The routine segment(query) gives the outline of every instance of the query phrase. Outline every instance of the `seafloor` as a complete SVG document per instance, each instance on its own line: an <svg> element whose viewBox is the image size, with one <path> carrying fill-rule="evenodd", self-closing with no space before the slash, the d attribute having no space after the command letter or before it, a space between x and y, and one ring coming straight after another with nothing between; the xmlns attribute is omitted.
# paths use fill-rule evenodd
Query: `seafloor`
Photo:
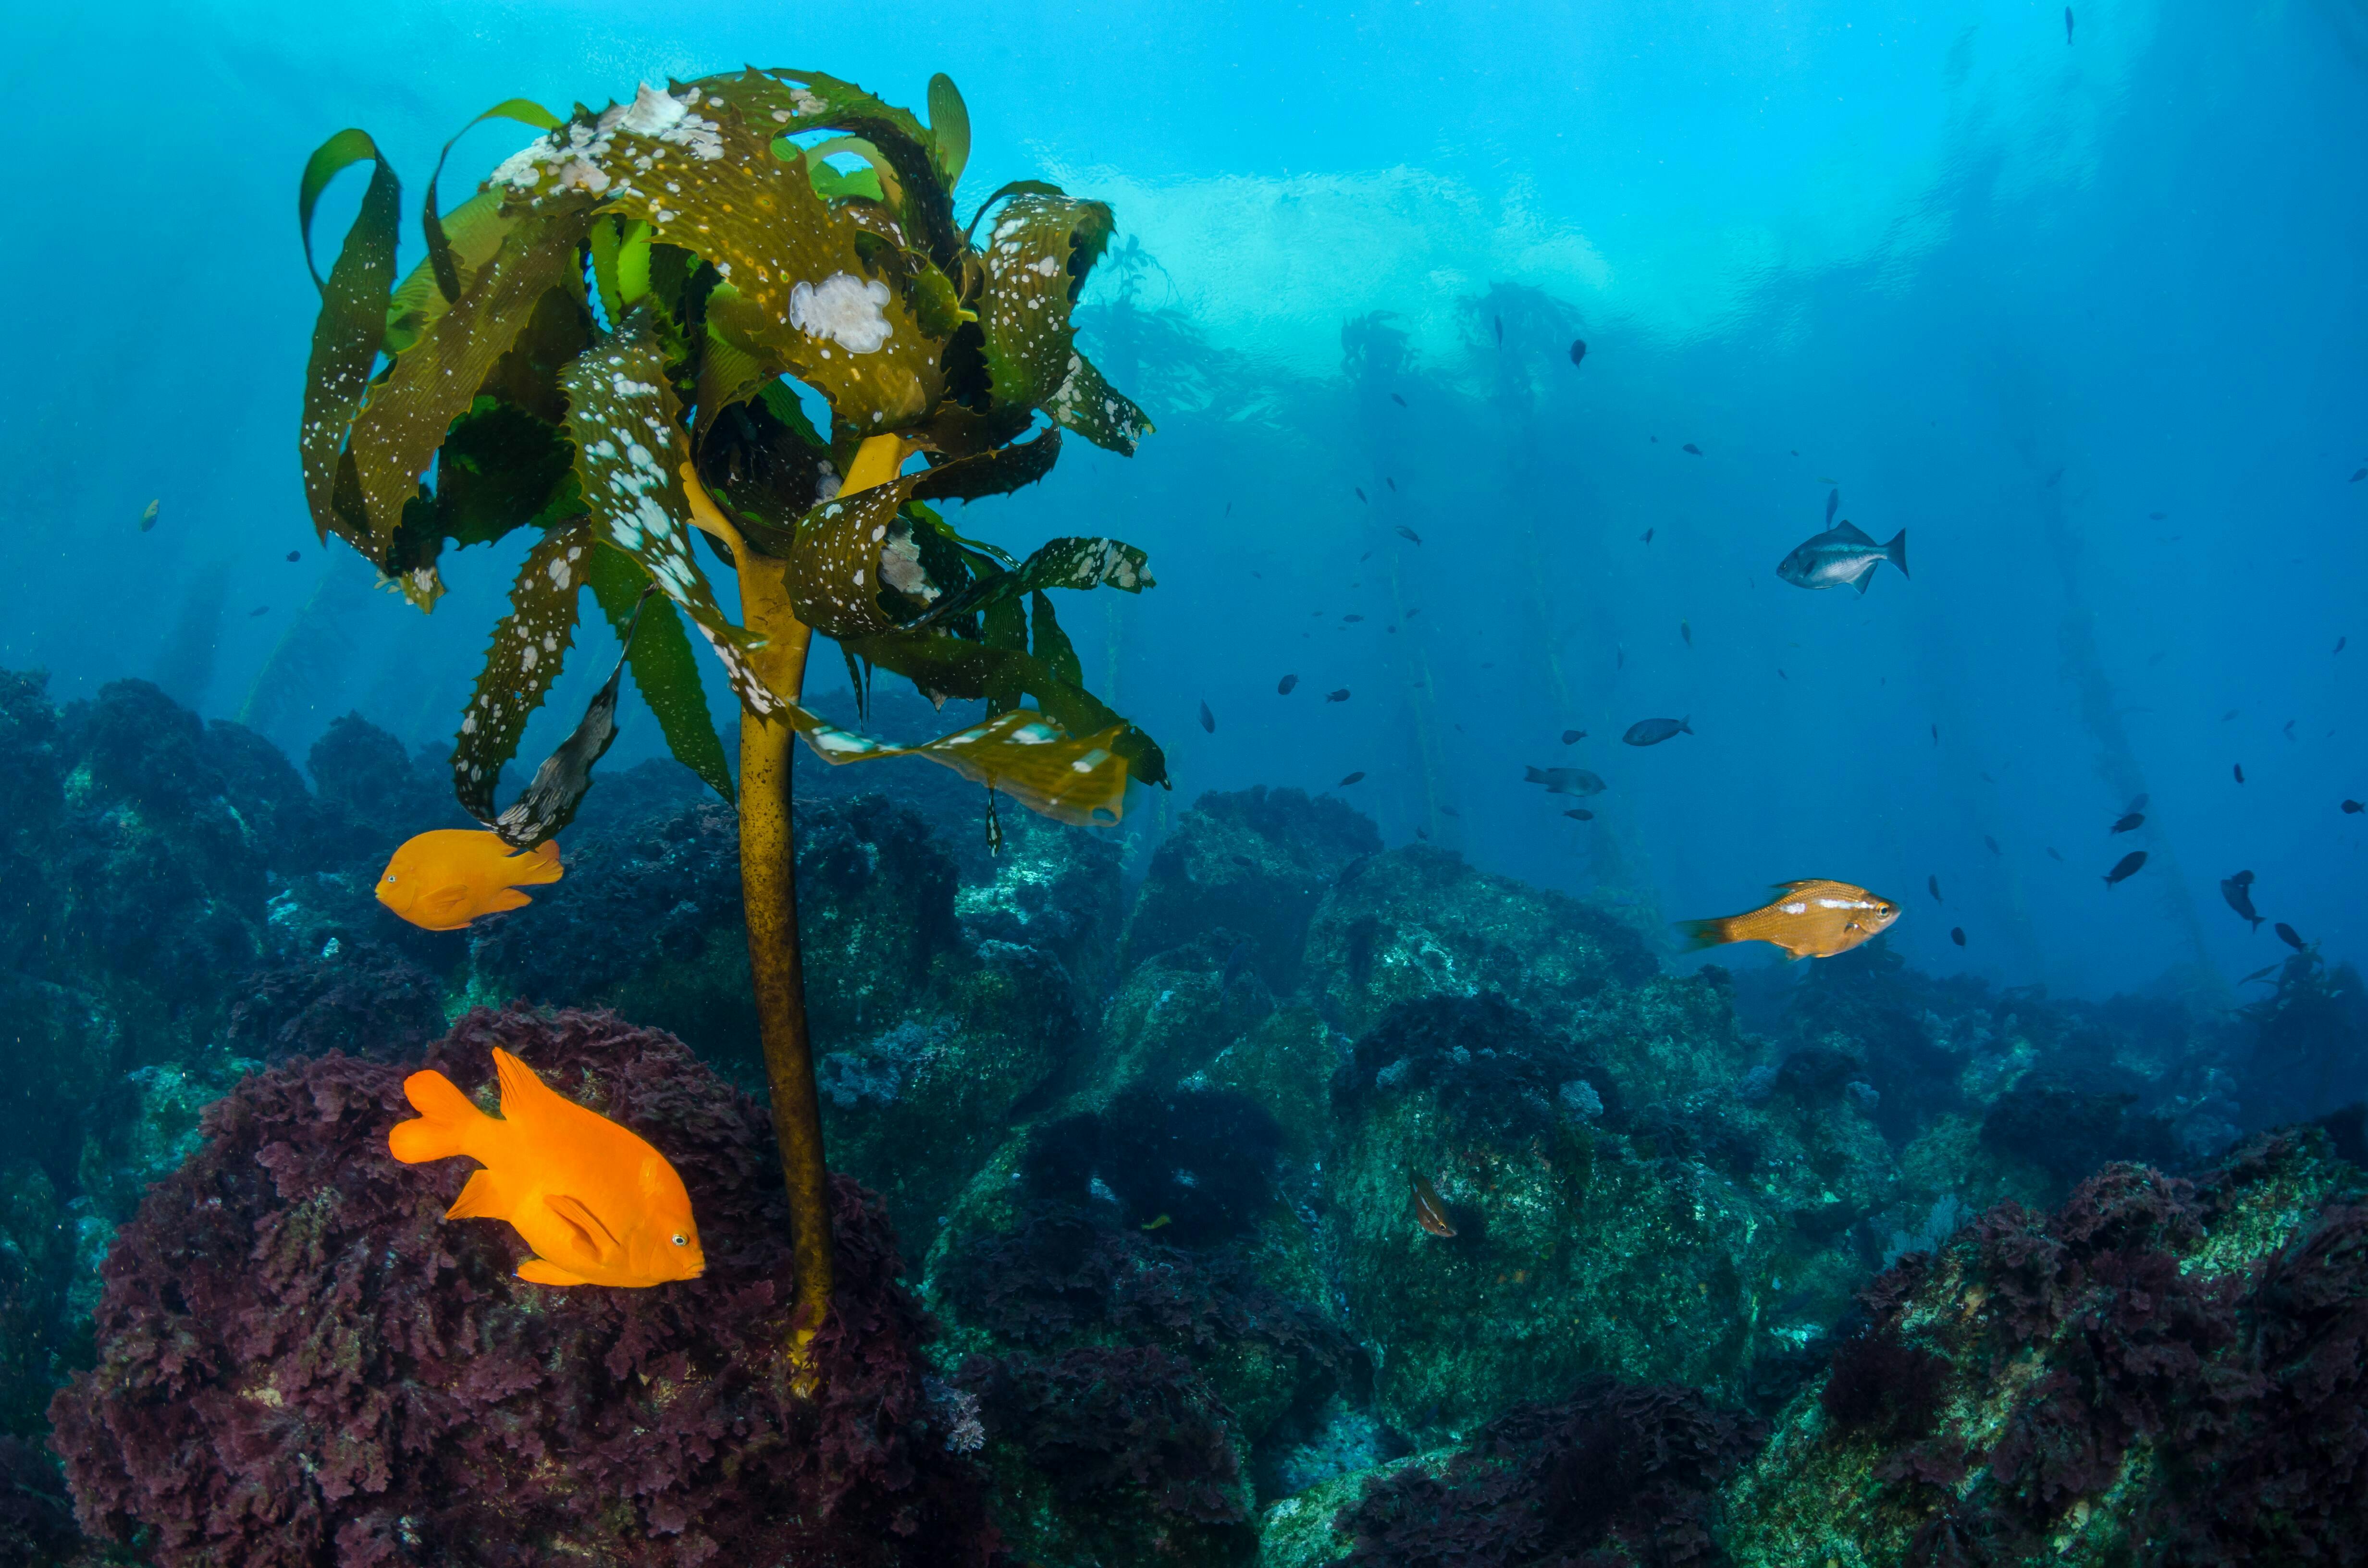
<svg viewBox="0 0 2368 1568"><path fill-rule="evenodd" d="M569 873L527 910L444 936L404 926L370 897L391 846L455 817L441 769L357 716L335 723L299 768L262 738L129 681L59 710L38 676L0 675L0 1562L197 1564L570 1563L1490 1565L2368 1562L2368 1215L2359 1085L2368 1041L2359 975L2298 952L2254 1006L2072 1002L1915 973L1879 941L1781 986L1668 972L1626 916L1380 837L1349 805L1287 790L1203 795L1140 865L1117 839L1005 813L1005 852L985 854L975 792L926 767L801 771L799 886L839 1226L839 1302L809 1390L782 1372L789 1255L753 1040L732 813L670 762L608 774L564 842ZM386 1157L404 1072L431 1062L475 1090L496 1042L660 1144L691 1187L712 1265L702 1280L639 1292L523 1285L507 1226L439 1220L463 1173Z"/></svg>

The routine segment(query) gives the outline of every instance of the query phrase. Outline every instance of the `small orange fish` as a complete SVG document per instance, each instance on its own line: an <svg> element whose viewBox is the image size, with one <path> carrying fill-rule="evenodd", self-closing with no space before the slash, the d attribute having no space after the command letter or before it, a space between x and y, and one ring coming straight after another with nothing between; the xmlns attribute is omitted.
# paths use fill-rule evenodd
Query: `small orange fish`
<svg viewBox="0 0 2368 1568"><path fill-rule="evenodd" d="M442 1074L429 1069L408 1076L404 1094L420 1116L389 1130L389 1151L406 1165L465 1155L484 1166L471 1176L445 1218L495 1218L510 1223L535 1251L516 1271L519 1278L541 1284L645 1287L700 1276L705 1264L688 1194L677 1173L657 1150L628 1129L554 1092L517 1057L498 1048L492 1052L501 1089L501 1119L486 1116Z"/></svg>
<svg viewBox="0 0 2368 1568"><path fill-rule="evenodd" d="M517 853L492 831L446 829L421 833L402 845L391 858L376 888L377 898L402 919L427 930L460 930L480 915L519 908L532 902L518 886L553 883L564 875L555 841L546 841L531 850Z"/></svg>
<svg viewBox="0 0 2368 1568"><path fill-rule="evenodd" d="M1421 1229L1432 1235L1444 1238L1452 1238L1458 1233L1445 1205L1432 1183L1418 1174L1411 1176L1416 1219Z"/></svg>
<svg viewBox="0 0 2368 1568"><path fill-rule="evenodd" d="M1759 908L1735 915L1678 923L1691 949L1748 940L1765 940L1785 951L1789 960L1834 956L1852 949L1890 926L1901 914L1898 904L1860 887L1829 880L1809 880L1778 884L1782 897Z"/></svg>

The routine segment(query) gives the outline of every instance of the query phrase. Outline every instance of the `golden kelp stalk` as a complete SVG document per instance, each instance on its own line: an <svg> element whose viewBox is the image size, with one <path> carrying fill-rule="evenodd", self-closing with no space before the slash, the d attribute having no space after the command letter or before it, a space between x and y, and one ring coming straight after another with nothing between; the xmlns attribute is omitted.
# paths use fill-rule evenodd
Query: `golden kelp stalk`
<svg viewBox="0 0 2368 1568"><path fill-rule="evenodd" d="M1143 552L1111 539L1058 538L1022 561L955 533L929 503L1010 493L1049 472L1065 430L1127 455L1151 426L1076 349L1070 312L1112 231L1110 209L1031 180L998 188L959 223L952 199L971 142L967 110L945 75L930 83L929 123L819 72L752 70L682 83L564 119L522 99L486 111L544 132L447 213L431 181L422 213L428 258L397 281L398 180L365 131L343 131L313 155L299 191L308 262L313 205L336 174L360 161L375 165L360 210L322 288L299 440L315 528L348 542L425 611L442 595L442 551L537 529L461 726L452 767L461 803L522 846L555 833L575 801L504 818L494 800L500 774L564 664L585 587L619 630L655 585L627 658L674 754L729 801L735 790L683 622L710 645L742 708L738 804L752 974L794 1228L802 1352L827 1310L832 1276L823 1153L802 989L789 780L793 734L832 764L920 756L1067 823L1117 822L1131 781L1165 784L1164 759L1152 740L1088 693L1047 591L1152 585ZM838 642L861 692L873 667L908 677L931 699L985 699L986 721L916 747L888 747L821 721L800 704L814 632ZM697 533L736 576L742 620L723 615L693 548ZM815 429L787 377L828 404L828 431Z"/></svg>

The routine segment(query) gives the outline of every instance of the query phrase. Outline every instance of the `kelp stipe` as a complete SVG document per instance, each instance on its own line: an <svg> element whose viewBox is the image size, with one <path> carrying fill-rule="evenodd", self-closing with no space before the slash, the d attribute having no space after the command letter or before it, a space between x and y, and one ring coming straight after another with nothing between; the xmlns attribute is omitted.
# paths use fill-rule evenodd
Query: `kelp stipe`
<svg viewBox="0 0 2368 1568"><path fill-rule="evenodd" d="M932 80L929 123L819 72L754 69L678 84L564 120L522 99L486 111L545 132L447 212L431 184L422 214L429 256L397 281L398 179L365 131L340 131L307 163L298 201L309 264L313 206L337 172L366 160L374 169L358 217L322 289L298 443L315 530L345 540L424 611L442 594L442 550L538 529L461 723L453 760L455 792L472 815L504 832L495 787L564 662L586 585L618 629L654 584L628 663L675 756L728 801L735 789L681 621L686 616L717 655L743 710L737 804L753 982L795 1238L800 1362L831 1297L829 1212L798 944L788 761L794 733L832 764L916 754L1064 822L1116 823L1130 782L1165 784L1164 758L1150 738L1087 692L1047 589L1152 586L1143 552L1111 539L1055 539L1022 562L956 534L928 503L1010 493L1050 472L1064 430L1126 455L1152 426L1076 348L1070 311L1112 231L1110 210L1033 180L1004 186L959 222L952 197L971 146L967 110L948 77ZM916 747L888 747L825 723L800 706L808 649L819 631L858 665L907 676L931 699L985 699L986 722ZM743 621L726 619L691 548L699 531L737 576ZM781 378L802 381L829 405L830 429L815 430Z"/></svg>

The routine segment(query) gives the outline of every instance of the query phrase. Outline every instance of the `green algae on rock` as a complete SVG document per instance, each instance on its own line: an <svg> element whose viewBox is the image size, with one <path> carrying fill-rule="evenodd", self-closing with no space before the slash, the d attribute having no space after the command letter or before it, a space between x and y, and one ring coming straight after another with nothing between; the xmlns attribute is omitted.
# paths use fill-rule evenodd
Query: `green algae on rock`
<svg viewBox="0 0 2368 1568"><path fill-rule="evenodd" d="M2135 1165L2107 1166L2048 1217L2004 1203L1930 1254L1911 1255L1865 1290L1865 1330L1838 1348L1836 1371L1790 1406L1767 1449L1727 1489L1725 1540L1738 1567L1983 1561L2099 1564L2303 1560L2294 1551L2363 1547L2355 1484L2368 1437L2360 1415L2368 1378L2368 1259L2359 1171L2328 1158L2318 1133L2256 1138L2196 1186ZM1912 1401L1883 1412L1832 1392L1858 1361L1931 1369L1890 1381Z"/></svg>

